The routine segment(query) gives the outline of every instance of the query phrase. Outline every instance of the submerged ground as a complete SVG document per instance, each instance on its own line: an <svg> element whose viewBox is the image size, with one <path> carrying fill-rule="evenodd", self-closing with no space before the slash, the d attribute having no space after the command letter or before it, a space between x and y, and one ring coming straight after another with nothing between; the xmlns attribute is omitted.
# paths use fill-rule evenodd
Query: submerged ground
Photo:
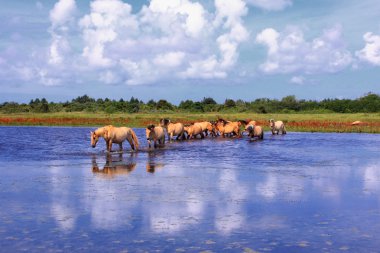
<svg viewBox="0 0 380 253"><path fill-rule="evenodd" d="M50 127L0 127L0 203L0 252L140 252L144 251L183 252L377 252L380 246L380 136L372 134L305 133L291 132L284 136L270 136L267 131L264 141L249 142L247 138L237 139L207 139L172 143L161 149L148 152L143 129L135 129L141 142L141 152L108 155L104 152L105 146L102 140L94 150L89 145L89 132L94 128Z"/></svg>

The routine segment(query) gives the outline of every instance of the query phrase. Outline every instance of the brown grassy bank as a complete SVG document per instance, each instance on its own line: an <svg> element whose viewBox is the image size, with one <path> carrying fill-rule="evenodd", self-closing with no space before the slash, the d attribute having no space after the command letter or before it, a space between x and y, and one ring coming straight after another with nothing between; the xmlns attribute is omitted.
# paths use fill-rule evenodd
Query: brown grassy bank
<svg viewBox="0 0 380 253"><path fill-rule="evenodd" d="M119 126L123 125L133 127L144 127L149 124L153 123L157 123L160 118L169 118L173 121L188 123L204 120L214 120L219 117L225 118L230 120L243 119L254 119L268 131L267 123L268 119L273 118L277 120L283 120L286 124L288 131L328 132L355 132L380 133L380 113L340 114L265 114L243 113L206 113L202 114L192 113L159 113L127 114L75 113L58 113L36 114L26 113L28 114L0 114L0 125L25 126L93 126L93 127L111 124ZM356 126L352 126L351 123L358 120L363 124Z"/></svg>

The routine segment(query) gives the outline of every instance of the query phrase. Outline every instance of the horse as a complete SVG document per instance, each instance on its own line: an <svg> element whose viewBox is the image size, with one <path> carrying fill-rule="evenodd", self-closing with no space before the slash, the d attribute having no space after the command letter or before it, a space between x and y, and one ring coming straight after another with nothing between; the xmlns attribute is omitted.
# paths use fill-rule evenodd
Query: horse
<svg viewBox="0 0 380 253"><path fill-rule="evenodd" d="M224 135L228 134L237 135L238 137L242 137L241 136L240 130L241 122L235 122L227 121L223 119L218 119L218 120L215 126L217 127L215 128L219 131L223 138L227 136Z"/></svg>
<svg viewBox="0 0 380 253"><path fill-rule="evenodd" d="M261 140L263 140L264 136L264 132L261 126L259 126L250 124L245 127L245 132L246 130L248 132L248 136L252 139L256 137Z"/></svg>
<svg viewBox="0 0 380 253"><path fill-rule="evenodd" d="M157 148L157 141L160 145L164 145L165 143L165 130L163 127L159 126L152 125L148 125L146 129L146 137L149 145L149 149L151 146L151 142L153 139L154 143L154 148Z"/></svg>
<svg viewBox="0 0 380 253"><path fill-rule="evenodd" d="M187 126L184 127L184 129L188 136L186 137L189 139L193 138L194 137L195 139L198 134L201 136L201 140L202 139L204 138L204 134L201 125L198 123L194 123L194 124Z"/></svg>
<svg viewBox="0 0 380 253"><path fill-rule="evenodd" d="M208 136L209 132L214 138L216 135L215 128L212 123L211 123L207 121L202 121L204 122L196 122L201 126L203 133L204 131L205 136Z"/></svg>
<svg viewBox="0 0 380 253"><path fill-rule="evenodd" d="M245 119L247 120L238 120L245 129L246 129L246 126L250 125L254 126L256 125L256 121L249 119ZM243 136L243 133L242 134Z"/></svg>
<svg viewBox="0 0 380 253"><path fill-rule="evenodd" d="M270 127L272 134L273 135L277 134L278 135L281 130L281 134L286 134L286 131L284 123L281 121L276 121L275 123L274 119L270 119L269 122Z"/></svg>
<svg viewBox="0 0 380 253"><path fill-rule="evenodd" d="M237 120L244 126L251 125L255 126L256 125L256 121L249 119L245 119L247 120Z"/></svg>
<svg viewBox="0 0 380 253"><path fill-rule="evenodd" d="M91 145L94 149L95 148L100 137L104 138L107 144L107 138L106 140L104 133L105 135L105 130L109 128L110 127L114 127L111 125L106 125L108 126L101 127L97 129L93 132L91 131L90 133Z"/></svg>
<svg viewBox="0 0 380 253"><path fill-rule="evenodd" d="M173 139L173 136L177 136L176 140L182 139L182 141L185 137L184 126L182 123L173 123L168 119L161 119L160 122L160 126L166 128L169 142Z"/></svg>
<svg viewBox="0 0 380 253"><path fill-rule="evenodd" d="M104 131L105 141L106 139L107 145L107 149L110 153L112 149L112 144L115 143L119 144L119 150L121 151L123 150L122 143L126 140L128 141L132 149L133 150L137 150L139 145L139 142L137 137L135 133L131 128L125 127L120 127L108 126Z"/></svg>

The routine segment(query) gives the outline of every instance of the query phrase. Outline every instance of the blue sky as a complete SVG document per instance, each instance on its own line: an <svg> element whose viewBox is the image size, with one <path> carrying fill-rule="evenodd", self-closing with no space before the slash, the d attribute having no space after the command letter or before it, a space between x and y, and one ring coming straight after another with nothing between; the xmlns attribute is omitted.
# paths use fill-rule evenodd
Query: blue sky
<svg viewBox="0 0 380 253"><path fill-rule="evenodd" d="M166 99L174 103L187 99L200 100L204 97L213 97L220 103L226 98L250 100L263 97L276 98L292 95L306 99L341 98L357 98L369 92L380 93L380 7L377 0L348 1L326 0L305 1L297 0L161 0L139 1L103 0L38 0L26 0L10 1L0 0L0 101L28 102L31 98L44 97L51 101L65 101L85 94L97 98L127 99L133 96L146 101L150 99Z"/></svg>

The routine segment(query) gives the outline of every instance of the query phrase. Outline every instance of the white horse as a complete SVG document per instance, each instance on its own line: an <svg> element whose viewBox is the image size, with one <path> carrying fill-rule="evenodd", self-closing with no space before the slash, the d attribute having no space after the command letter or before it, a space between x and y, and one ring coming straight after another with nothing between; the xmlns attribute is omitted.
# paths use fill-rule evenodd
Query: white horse
<svg viewBox="0 0 380 253"><path fill-rule="evenodd" d="M286 129L284 123L281 121L274 121L274 119L270 119L269 121L270 127L272 134L272 135L276 134L278 135L280 131L281 133L282 134L286 134Z"/></svg>

